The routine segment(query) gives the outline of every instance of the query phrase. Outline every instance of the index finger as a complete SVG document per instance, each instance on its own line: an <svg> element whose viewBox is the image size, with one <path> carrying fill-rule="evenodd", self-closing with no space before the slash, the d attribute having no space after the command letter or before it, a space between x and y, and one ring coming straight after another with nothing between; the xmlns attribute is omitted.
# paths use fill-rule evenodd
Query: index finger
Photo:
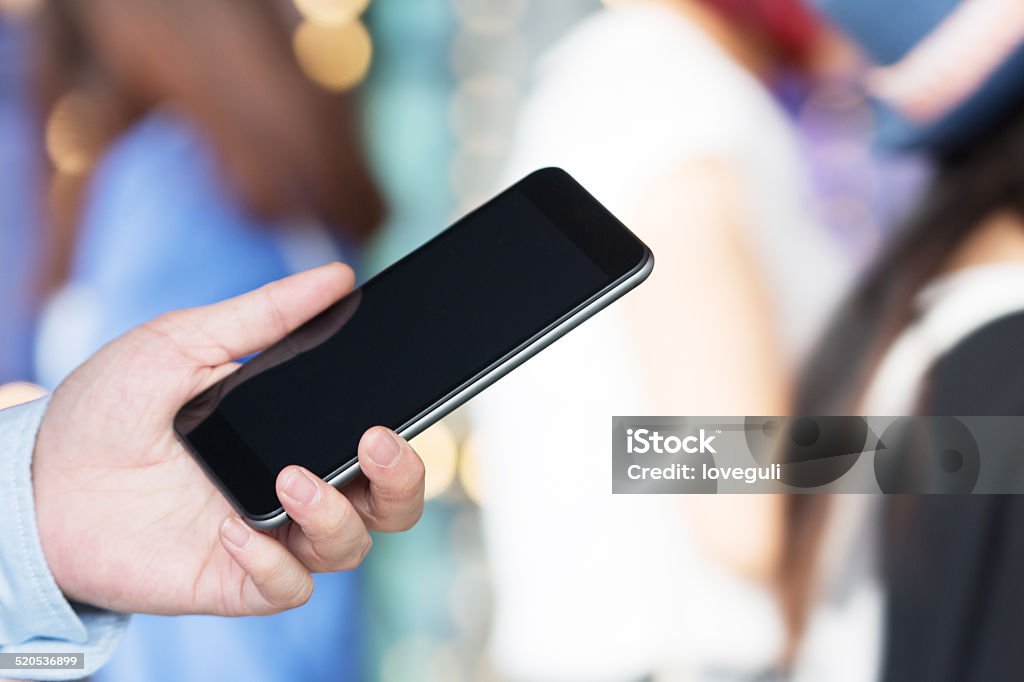
<svg viewBox="0 0 1024 682"><path fill-rule="evenodd" d="M206 306L168 313L147 324L171 339L204 365L217 366L262 350L277 341L337 301L352 289L354 278L351 269L340 263L332 263L272 282L245 294Z"/></svg>

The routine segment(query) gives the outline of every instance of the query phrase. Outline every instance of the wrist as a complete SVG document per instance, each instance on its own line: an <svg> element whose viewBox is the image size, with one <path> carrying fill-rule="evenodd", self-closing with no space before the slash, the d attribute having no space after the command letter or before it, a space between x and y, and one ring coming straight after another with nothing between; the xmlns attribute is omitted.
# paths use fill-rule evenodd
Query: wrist
<svg viewBox="0 0 1024 682"><path fill-rule="evenodd" d="M48 399L42 399L0 412L0 440L4 450L0 475L0 516L4 521L0 529L0 582L6 583L10 596L0 611L0 643L24 641L36 637L73 640L84 635L82 626L64 596L51 571L42 547L35 505L35 492L32 477L33 455L39 427L48 406Z"/></svg>
<svg viewBox="0 0 1024 682"><path fill-rule="evenodd" d="M61 501L65 499L65 491L59 490L60 473L54 468L52 455L56 447L50 426L53 420L52 408L48 399L42 415L31 456L30 469L32 496L38 540L49 571L60 590L69 599L81 601L74 593L72 582L64 567L74 564L68 560L71 553L62 535L62 521L60 517ZM84 559L79 552L78 560Z"/></svg>

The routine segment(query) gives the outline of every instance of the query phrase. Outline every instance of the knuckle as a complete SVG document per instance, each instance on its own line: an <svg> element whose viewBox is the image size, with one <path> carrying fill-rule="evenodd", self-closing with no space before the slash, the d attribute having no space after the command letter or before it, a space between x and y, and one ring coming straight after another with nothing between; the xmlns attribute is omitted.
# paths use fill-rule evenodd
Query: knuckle
<svg viewBox="0 0 1024 682"><path fill-rule="evenodd" d="M321 573L330 571L330 561L324 557L320 549L318 549L315 543L309 542L308 546L301 551L297 552L296 555L307 570L313 573Z"/></svg>
<svg viewBox="0 0 1024 682"><path fill-rule="evenodd" d="M350 503L345 500L341 494L332 488L330 494L342 499L335 499L333 504L323 505L322 518L317 522L312 523L307 533L311 539L318 542L329 541L344 535L357 516Z"/></svg>
<svg viewBox="0 0 1024 682"><path fill-rule="evenodd" d="M403 504L408 504L414 501L418 503L422 502L425 482L423 476L420 475L415 477L411 477L400 482L391 490L388 496L392 502Z"/></svg>
<svg viewBox="0 0 1024 682"><path fill-rule="evenodd" d="M417 506L414 510L413 514L408 517L406 525L402 530L409 530L417 524L421 518L424 510L424 501L420 499Z"/></svg>
<svg viewBox="0 0 1024 682"><path fill-rule="evenodd" d="M373 541L369 533L364 533L362 538L354 552L350 552L346 559L343 563L339 570L347 571L356 569L361 565L368 555L372 547Z"/></svg>
<svg viewBox="0 0 1024 682"><path fill-rule="evenodd" d="M397 510L378 518L375 529L384 532L394 533L407 531L414 527L421 517L423 509L423 505L422 501L418 501L416 505L402 510Z"/></svg>
<svg viewBox="0 0 1024 682"><path fill-rule="evenodd" d="M356 562L357 566L361 564L365 560L372 548L373 544L373 537L367 532L364 536L364 540L358 554L358 561Z"/></svg>
<svg viewBox="0 0 1024 682"><path fill-rule="evenodd" d="M417 524L421 517L423 512L423 502L421 500L411 513L403 517L397 525L395 530L399 532L407 531L413 528Z"/></svg>
<svg viewBox="0 0 1024 682"><path fill-rule="evenodd" d="M297 608L307 603L313 594L314 584L310 574L303 574L302 578L297 580L288 592L283 605L285 609Z"/></svg>

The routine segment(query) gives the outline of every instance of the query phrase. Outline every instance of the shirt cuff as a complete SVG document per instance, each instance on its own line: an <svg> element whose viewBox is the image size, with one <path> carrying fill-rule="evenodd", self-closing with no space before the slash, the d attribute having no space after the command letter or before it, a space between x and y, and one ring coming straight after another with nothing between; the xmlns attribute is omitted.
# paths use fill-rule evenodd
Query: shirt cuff
<svg viewBox="0 0 1024 682"><path fill-rule="evenodd" d="M37 530L31 473L31 466L37 433L49 401L48 397L0 412L0 653L84 653L85 670L0 670L0 676L11 675L19 679L46 680L77 679L91 674L108 660L127 626L128 616L81 605L72 605L62 594L47 565Z"/></svg>

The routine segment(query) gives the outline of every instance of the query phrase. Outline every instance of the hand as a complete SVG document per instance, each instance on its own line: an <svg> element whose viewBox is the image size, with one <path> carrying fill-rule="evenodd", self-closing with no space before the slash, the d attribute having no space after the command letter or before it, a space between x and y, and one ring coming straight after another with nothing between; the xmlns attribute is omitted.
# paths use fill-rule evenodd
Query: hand
<svg viewBox="0 0 1024 682"><path fill-rule="evenodd" d="M424 473L422 461L406 442L382 426L367 431L359 443L359 461L365 477L348 486L343 494L298 466L286 467L277 478L277 494L293 523L264 534L247 527L176 439L170 424L180 406L237 368L233 360L265 348L339 299L352 288L352 272L337 263L281 280L242 296L215 305L165 314L110 343L79 368L55 391L40 428L33 463L33 480L39 529L46 558L59 586L70 599L118 611L166 614L194 613L229 615L268 614L305 604L313 591L311 572L347 570L358 566L372 545L368 530L395 531L411 528L422 512Z"/></svg>

